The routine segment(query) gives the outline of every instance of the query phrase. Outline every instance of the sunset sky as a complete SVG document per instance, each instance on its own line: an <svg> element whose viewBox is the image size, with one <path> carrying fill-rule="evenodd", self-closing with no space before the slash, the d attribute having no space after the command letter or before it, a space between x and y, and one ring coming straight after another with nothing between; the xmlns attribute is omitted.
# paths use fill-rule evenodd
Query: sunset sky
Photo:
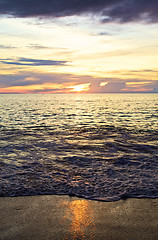
<svg viewBox="0 0 158 240"><path fill-rule="evenodd" d="M158 0L61 0L0 0L0 93L62 93L89 92L93 93L116 92L158 92Z"/></svg>

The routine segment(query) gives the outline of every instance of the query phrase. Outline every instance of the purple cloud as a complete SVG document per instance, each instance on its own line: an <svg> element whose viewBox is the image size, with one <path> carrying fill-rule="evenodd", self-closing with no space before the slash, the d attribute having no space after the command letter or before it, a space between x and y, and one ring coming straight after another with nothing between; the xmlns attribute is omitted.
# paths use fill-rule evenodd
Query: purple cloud
<svg viewBox="0 0 158 240"><path fill-rule="evenodd" d="M51 66L53 65L58 66L62 66L66 64L68 62L64 61L49 60L37 59L21 58L19 58L15 60L13 59L0 59L0 62L4 64L14 65L18 65L33 66L46 66L44 65Z"/></svg>
<svg viewBox="0 0 158 240"><path fill-rule="evenodd" d="M57 17L65 16L76 15L87 13L97 14L97 13L101 14L103 18L103 22L111 21L115 21L123 23L127 22L140 21L145 20L149 22L158 22L158 0L153 1L145 0L83 0L44 0L46 1L32 0L23 1L21 0L0 0L0 14L5 14L14 16L19 17Z"/></svg>

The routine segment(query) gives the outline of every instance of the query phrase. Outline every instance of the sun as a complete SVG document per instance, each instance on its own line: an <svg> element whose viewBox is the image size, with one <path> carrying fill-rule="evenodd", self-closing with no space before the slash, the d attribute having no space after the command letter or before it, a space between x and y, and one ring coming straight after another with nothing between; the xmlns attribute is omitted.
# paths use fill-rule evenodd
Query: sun
<svg viewBox="0 0 158 240"><path fill-rule="evenodd" d="M80 92L84 90L84 87L80 85L76 86L75 85L73 91L75 91Z"/></svg>
<svg viewBox="0 0 158 240"><path fill-rule="evenodd" d="M87 84L81 84L69 87L72 88L70 91L75 92L79 92L88 91L89 89L89 87L90 83L85 83Z"/></svg>

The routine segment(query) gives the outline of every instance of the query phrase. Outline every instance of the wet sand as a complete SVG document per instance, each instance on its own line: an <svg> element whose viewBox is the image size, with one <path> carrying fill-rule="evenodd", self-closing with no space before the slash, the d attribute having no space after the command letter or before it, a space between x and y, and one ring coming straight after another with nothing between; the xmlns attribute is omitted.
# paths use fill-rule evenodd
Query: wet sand
<svg viewBox="0 0 158 240"><path fill-rule="evenodd" d="M0 198L0 240L66 240L77 239L114 240L154 240L158 239L158 199L134 199L122 200L114 202L103 202L87 200L68 196L33 196L29 197L16 197Z"/></svg>

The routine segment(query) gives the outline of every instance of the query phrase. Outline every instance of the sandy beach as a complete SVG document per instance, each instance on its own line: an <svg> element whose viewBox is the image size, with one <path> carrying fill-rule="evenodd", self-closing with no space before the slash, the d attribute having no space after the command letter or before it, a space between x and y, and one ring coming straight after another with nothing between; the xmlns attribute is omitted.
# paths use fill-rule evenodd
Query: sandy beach
<svg viewBox="0 0 158 240"><path fill-rule="evenodd" d="M117 240L153 240L157 239L158 233L158 199L131 199L112 202L103 202L87 200L73 197L65 196L31 196L26 197L14 197L0 198L0 211L1 215L0 222L0 240L46 240L55 239L59 240L76 239Z"/></svg>

